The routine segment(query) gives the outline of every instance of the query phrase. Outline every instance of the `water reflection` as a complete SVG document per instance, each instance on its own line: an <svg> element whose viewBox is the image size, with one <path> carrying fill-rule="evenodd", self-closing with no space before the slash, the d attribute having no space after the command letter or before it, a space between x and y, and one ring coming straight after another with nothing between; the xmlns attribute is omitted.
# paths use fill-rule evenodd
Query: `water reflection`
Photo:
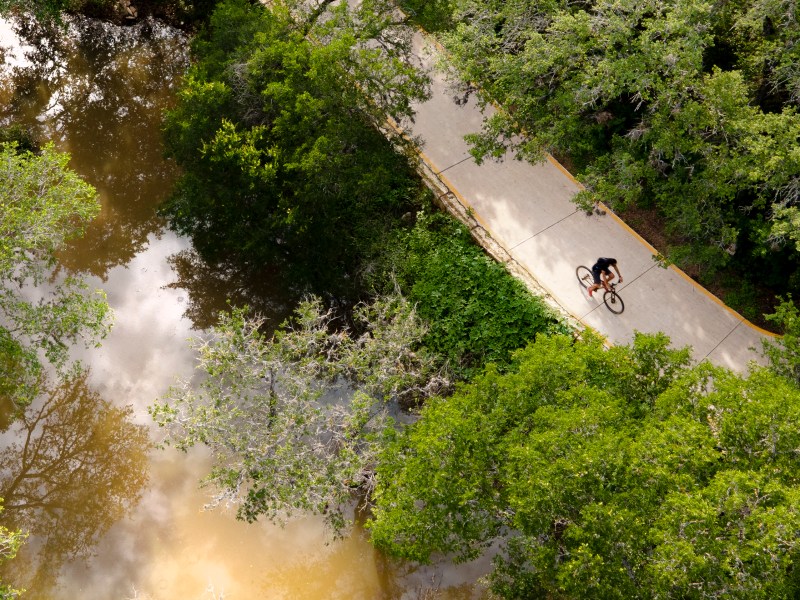
<svg viewBox="0 0 800 600"><path fill-rule="evenodd" d="M146 428L131 422L131 409L116 407L88 388L86 371L74 374L58 385L44 384L45 394L13 425L14 438L6 443L0 454L0 497L4 498L3 524L10 528L21 528L32 533L29 541L15 560L4 565L1 579L29 589L26 598L47 598L62 564L70 560L91 555L98 539L137 503L147 482L147 459L151 444Z"/></svg>
<svg viewBox="0 0 800 600"><path fill-rule="evenodd" d="M173 163L163 160L160 129L162 111L170 104L177 84L188 63L187 44L182 34L155 21L144 21L132 27L118 27L84 18L71 18L66 32L54 26L44 26L29 19L15 22L13 30L18 40L3 39L5 63L0 74L4 81L0 94L0 122L25 124L72 155L71 166L98 189L103 208L101 216L93 223L85 237L75 244L79 251L64 254L62 265L69 270L87 272L104 279L109 268L126 263L145 247L148 234L159 232L163 225L154 210L169 191L177 172Z"/></svg>
<svg viewBox="0 0 800 600"><path fill-rule="evenodd" d="M247 305L266 318L268 326L276 326L290 316L292 304L288 293L284 292L280 275L264 270L257 275L233 262L221 261L212 265L208 263L193 249L186 249L169 257L168 261L178 280L169 284L169 288L184 290L188 298L184 315L192 321L196 329L208 329L217 323L217 317L220 311L230 309L229 302L234 306Z"/></svg>

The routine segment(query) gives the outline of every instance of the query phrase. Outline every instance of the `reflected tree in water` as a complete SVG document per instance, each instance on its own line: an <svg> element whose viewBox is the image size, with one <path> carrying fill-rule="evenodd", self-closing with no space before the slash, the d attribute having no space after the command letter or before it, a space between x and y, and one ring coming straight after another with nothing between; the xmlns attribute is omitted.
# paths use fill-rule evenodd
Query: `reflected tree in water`
<svg viewBox="0 0 800 600"><path fill-rule="evenodd" d="M103 207L100 218L90 227L85 238L75 243L74 251L64 254L61 262L71 271L87 272L104 279L109 268L126 263L147 245L149 235L157 235L163 226L154 209L170 189L175 175L174 164L163 159L160 131L162 110L170 104L173 96L173 82L177 82L187 65L186 39L180 32L153 21L145 21L133 27L119 27L85 18L69 17L67 30L30 20L15 21L15 32L26 45L25 64L4 68L1 75L8 99L0 105L0 120L25 124L72 153L71 166L97 188Z"/></svg>
<svg viewBox="0 0 800 600"><path fill-rule="evenodd" d="M212 263L205 260L192 248L170 256L168 261L178 280L166 287L185 290L188 296L185 316L191 320L195 329L206 330L216 325L219 313L228 310L231 306L250 306L253 311L265 317L267 326L271 323L279 323L289 317L291 310L297 299L287 292L289 286L281 273L263 268L257 271L250 269L236 261L221 260Z"/></svg>
<svg viewBox="0 0 800 600"><path fill-rule="evenodd" d="M49 391L33 406L29 407L15 426L16 439L0 451L0 497L5 498L2 519L5 526L30 531L30 541L22 550L18 559L4 566L0 577L42 594L51 585L65 560L90 556L98 539L137 502L147 481L147 456L151 445L146 428L131 421L131 409L114 407L87 386L87 371L73 373L57 386L42 385Z"/></svg>

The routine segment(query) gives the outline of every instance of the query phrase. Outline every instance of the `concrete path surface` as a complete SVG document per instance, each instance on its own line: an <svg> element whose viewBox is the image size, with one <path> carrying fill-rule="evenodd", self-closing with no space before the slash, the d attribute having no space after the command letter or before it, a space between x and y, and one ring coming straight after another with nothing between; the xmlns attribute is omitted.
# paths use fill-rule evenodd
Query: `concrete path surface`
<svg viewBox="0 0 800 600"><path fill-rule="evenodd" d="M516 160L509 154L500 163L489 160L478 166L470 155L463 135L481 130L482 114L473 97L466 104L456 103L454 94L441 72L433 71L432 99L417 105L415 122L402 124L405 131L419 140L421 158L445 186L464 205L497 244L544 288L563 311L606 336L613 345L631 342L635 331L667 333L675 346L691 345L695 360L707 358L717 364L743 372L751 360L760 360L761 341L767 334L730 309L675 267L663 268L654 261L655 250L612 213L588 215L570 201L581 186L553 159L534 165ZM621 316L610 313L603 304L600 293L590 300L578 283L574 270L581 264L590 267L599 256L617 257L624 282L617 288L626 306ZM424 65L433 69L439 50L420 33L414 41L418 56Z"/></svg>

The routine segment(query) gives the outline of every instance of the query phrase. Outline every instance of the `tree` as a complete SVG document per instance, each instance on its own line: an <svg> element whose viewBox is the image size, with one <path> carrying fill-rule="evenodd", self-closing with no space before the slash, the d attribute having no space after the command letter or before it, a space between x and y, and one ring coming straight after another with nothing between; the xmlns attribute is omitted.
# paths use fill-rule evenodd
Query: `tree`
<svg viewBox="0 0 800 600"><path fill-rule="evenodd" d="M489 580L495 593L506 598L554 597L643 598L792 598L797 592L797 574L793 564L800 547L799 472L793 458L800 428L800 389L765 369L756 369L746 378L705 363L690 367L688 350L669 350L667 337L638 335L631 347L604 349L599 338L575 342L566 336L542 337L516 355L516 368L502 375L492 368L447 399L437 399L424 407L419 421L402 431L380 456L370 531L377 546L410 559L426 560L435 552L453 553L459 559L471 558L499 537L505 544Z"/></svg>
<svg viewBox="0 0 800 600"><path fill-rule="evenodd" d="M428 32L435 32L448 29L453 26L453 18L455 1L451 0L402 0L399 4L402 10L410 15L415 22L419 24Z"/></svg>
<svg viewBox="0 0 800 600"><path fill-rule="evenodd" d="M392 405L415 403L448 384L437 372L433 358L417 346L424 332L411 306L400 297L389 297L359 307L354 318L364 333L351 335L347 330L333 331L334 314L314 298L299 305L294 320L268 340L258 333L263 321L246 317L244 308L223 314L211 338L197 344L204 378L198 391L185 381L150 409L156 422L167 429L167 442L183 450L200 443L210 447L214 466L204 481L218 489L211 506L224 502L238 504L237 517L251 522L262 516L279 523L297 511L323 514L335 532L347 526L346 514L356 493L368 494L373 484L372 473L382 434L393 423L389 416Z"/></svg>
<svg viewBox="0 0 800 600"><path fill-rule="evenodd" d="M291 274L297 287L313 286L326 292L347 290L367 257L381 246L388 226L412 208L419 190L407 158L397 153L378 128L389 116L398 121L411 114L411 101L424 97L427 79L408 64L409 33L393 20L388 2L336 3L322 2L307 13L307 3L272 3L269 8L240 1L221 3L212 17L208 35L194 43L198 61L185 80L176 109L167 115L165 138L168 151L186 171L164 210L174 228L191 236L206 259L237 257L246 264L296 267Z"/></svg>
<svg viewBox="0 0 800 600"><path fill-rule="evenodd" d="M34 397L40 375L43 357L59 370L67 369L69 344L78 342L95 343L104 336L109 326L110 310L101 291L89 293L88 286L77 277L57 275L56 253L67 241L81 235L86 225L100 210L92 188L67 168L68 155L56 153L49 145L38 154L17 151L14 145L0 145L0 316L0 393L18 405L26 404Z"/></svg>

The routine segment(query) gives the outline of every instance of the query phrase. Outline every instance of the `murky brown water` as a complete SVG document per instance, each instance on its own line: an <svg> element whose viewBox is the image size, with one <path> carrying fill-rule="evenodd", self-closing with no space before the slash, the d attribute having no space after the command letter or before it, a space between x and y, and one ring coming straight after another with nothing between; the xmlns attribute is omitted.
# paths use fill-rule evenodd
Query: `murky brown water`
<svg viewBox="0 0 800 600"><path fill-rule="evenodd" d="M227 297L249 302L277 320L287 313L282 295L265 281L255 281L230 268L206 265L193 254L188 241L166 231L155 210L176 176L175 167L163 159L158 132L161 112L170 102L187 59L185 41L176 32L155 23L120 29L88 21L72 22L68 35L53 37L23 26L23 45L8 23L1 21L0 120L25 123L72 155L72 166L98 189L104 210L84 240L62 256L63 268L88 274L91 285L105 289L116 316L114 330L100 349L75 353L89 368L88 375L60 385L29 411L24 421L0 437L0 489L4 489L8 508L2 521L30 528L33 534L21 555L2 572L2 578L28 588L26 599L172 599L478 598L483 591L473 583L487 565L415 567L386 559L372 549L360 528L344 541L331 543L317 518L299 519L283 529L266 524L245 525L224 512L202 512L205 495L196 485L207 464L202 450L189 455L152 449L156 436L145 409L179 376L191 376L194 358L185 340L209 324Z"/></svg>

